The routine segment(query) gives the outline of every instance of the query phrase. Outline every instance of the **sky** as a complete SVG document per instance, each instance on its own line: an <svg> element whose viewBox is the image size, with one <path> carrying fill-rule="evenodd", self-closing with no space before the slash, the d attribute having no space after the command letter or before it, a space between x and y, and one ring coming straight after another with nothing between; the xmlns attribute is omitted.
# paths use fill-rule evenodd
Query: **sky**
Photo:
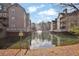
<svg viewBox="0 0 79 59"><path fill-rule="evenodd" d="M20 4L26 11L26 12L30 14L30 19L32 23L38 23L44 21L42 22L46 22L50 21L55 20L56 17L57 19L58 14L63 11L63 9L59 4L51 3L20 3Z"/></svg>

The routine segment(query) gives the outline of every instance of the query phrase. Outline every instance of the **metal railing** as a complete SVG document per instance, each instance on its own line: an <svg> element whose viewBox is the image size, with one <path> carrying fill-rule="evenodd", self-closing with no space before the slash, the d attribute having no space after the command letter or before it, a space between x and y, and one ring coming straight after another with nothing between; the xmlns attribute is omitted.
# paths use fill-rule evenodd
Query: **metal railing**
<svg viewBox="0 0 79 59"><path fill-rule="evenodd" d="M27 31L26 28L19 28L13 27L11 28L7 28L6 30L10 32L10 31L15 32L21 31L26 32Z"/></svg>

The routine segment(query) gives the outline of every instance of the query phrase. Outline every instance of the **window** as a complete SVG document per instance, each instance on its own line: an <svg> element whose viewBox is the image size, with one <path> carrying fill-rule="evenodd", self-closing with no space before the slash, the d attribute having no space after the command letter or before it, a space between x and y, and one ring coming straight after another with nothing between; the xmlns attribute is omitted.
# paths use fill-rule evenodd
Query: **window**
<svg viewBox="0 0 79 59"><path fill-rule="evenodd" d="M61 29L66 29L66 26L62 26Z"/></svg>
<svg viewBox="0 0 79 59"><path fill-rule="evenodd" d="M12 20L16 19L14 18L16 17L12 17Z"/></svg>
<svg viewBox="0 0 79 59"><path fill-rule="evenodd" d="M12 14L15 14L15 9L13 9L15 8L11 9Z"/></svg>
<svg viewBox="0 0 79 59"><path fill-rule="evenodd" d="M3 16L6 17L7 17L7 13L3 13Z"/></svg>
<svg viewBox="0 0 79 59"><path fill-rule="evenodd" d="M0 10L2 10L2 5L0 5Z"/></svg>
<svg viewBox="0 0 79 59"><path fill-rule="evenodd" d="M6 9L8 8L4 7L4 11L8 10Z"/></svg>

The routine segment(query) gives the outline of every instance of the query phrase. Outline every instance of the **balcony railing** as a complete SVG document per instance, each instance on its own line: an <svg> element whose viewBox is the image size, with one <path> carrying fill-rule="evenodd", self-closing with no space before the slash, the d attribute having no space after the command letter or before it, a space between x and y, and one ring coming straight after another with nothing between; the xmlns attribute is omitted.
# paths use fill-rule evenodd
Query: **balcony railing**
<svg viewBox="0 0 79 59"><path fill-rule="evenodd" d="M26 32L27 31L26 28L19 28L14 27L10 28L7 28L7 31L10 32L17 32L21 31Z"/></svg>
<svg viewBox="0 0 79 59"><path fill-rule="evenodd" d="M0 18L7 18L7 16L8 18L7 13L0 13Z"/></svg>
<svg viewBox="0 0 79 59"><path fill-rule="evenodd" d="M1 23L0 25L0 29L3 29L3 27Z"/></svg>

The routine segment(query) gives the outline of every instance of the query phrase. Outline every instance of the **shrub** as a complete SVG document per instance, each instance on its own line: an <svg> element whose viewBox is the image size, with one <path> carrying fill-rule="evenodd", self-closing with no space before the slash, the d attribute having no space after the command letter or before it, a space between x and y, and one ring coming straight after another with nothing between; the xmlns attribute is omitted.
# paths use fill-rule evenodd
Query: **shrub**
<svg viewBox="0 0 79 59"><path fill-rule="evenodd" d="M79 26L75 26L71 28L70 31L74 33L75 34L79 35Z"/></svg>

